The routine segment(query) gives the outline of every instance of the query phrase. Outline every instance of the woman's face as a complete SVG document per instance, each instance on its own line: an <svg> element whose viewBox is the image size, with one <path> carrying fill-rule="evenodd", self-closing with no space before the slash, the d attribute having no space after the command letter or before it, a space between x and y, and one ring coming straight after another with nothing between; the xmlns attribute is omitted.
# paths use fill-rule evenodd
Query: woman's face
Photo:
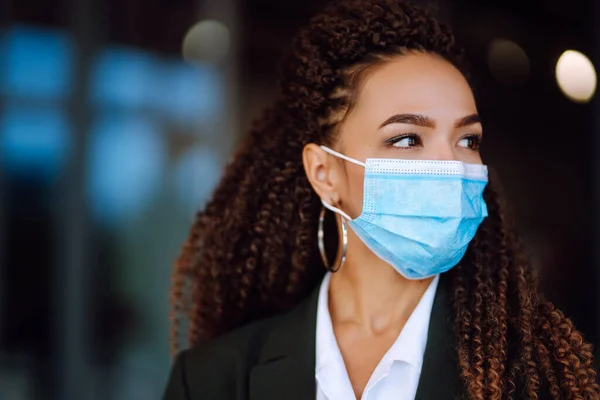
<svg viewBox="0 0 600 400"><path fill-rule="evenodd" d="M439 160L457 160L470 163L482 163L479 148L482 131L473 94L469 85L461 73L448 62L437 55L414 53L389 62L373 70L364 80L355 105L341 126L334 148L346 156L362 161L368 158L385 158ZM355 219L362 211L364 168L328 155L336 161L327 163L338 206Z"/></svg>

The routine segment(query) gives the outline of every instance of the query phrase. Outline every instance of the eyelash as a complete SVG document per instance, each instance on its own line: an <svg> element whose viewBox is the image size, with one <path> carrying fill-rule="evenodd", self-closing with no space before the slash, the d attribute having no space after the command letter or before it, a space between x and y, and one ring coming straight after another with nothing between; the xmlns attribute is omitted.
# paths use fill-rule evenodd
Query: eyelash
<svg viewBox="0 0 600 400"><path fill-rule="evenodd" d="M390 147L392 147L396 149L397 150L401 150L405 151L409 150L413 150L413 147L422 146L422 142L420 136L416 134L403 134L391 138L386 140L386 144ZM418 143L414 146L404 147L397 147L393 145L400 141L409 138L414 140Z"/></svg>
<svg viewBox="0 0 600 400"><path fill-rule="evenodd" d="M385 142L389 147L393 147L398 150L412 150L414 147L423 146L421 138L418 134L403 134L391 138L386 140ZM472 139L475 143L473 148L469 147L467 148L473 151L478 151L481 145L482 139L482 134L469 134L460 138L459 141L467 139ZM416 145L407 147L398 147L394 146L394 144L406 138L410 138L416 141L417 143Z"/></svg>

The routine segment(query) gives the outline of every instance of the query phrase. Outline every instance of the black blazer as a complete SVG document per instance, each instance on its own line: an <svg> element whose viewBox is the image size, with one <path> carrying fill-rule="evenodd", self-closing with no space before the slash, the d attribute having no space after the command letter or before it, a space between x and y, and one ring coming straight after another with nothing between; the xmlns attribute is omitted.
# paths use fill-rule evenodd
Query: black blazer
<svg viewBox="0 0 600 400"><path fill-rule="evenodd" d="M311 295L291 311L275 317L255 322L211 341L203 346L183 351L175 360L163 400L307 400L316 398L315 369L316 319L319 290L318 286ZM434 299L422 369L415 400L439 400L464 398L466 393L458 372L458 364L454 354L455 341L452 331L450 303L447 286L442 276Z"/></svg>

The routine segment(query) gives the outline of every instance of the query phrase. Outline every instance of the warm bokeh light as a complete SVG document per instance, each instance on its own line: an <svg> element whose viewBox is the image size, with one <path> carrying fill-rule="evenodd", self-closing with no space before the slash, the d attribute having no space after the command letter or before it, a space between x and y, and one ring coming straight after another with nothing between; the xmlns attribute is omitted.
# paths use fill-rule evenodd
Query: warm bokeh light
<svg viewBox="0 0 600 400"><path fill-rule="evenodd" d="M528 56L522 48L513 41L499 38L492 41L488 49L488 64L491 72L495 79L502 83L515 85L522 84L528 79L530 72L530 65Z"/></svg>
<svg viewBox="0 0 600 400"><path fill-rule="evenodd" d="M573 101L583 103L589 102L594 95L597 84L597 75L593 64L588 57L580 52L573 50L567 50L562 54L557 63L556 70L556 77L559 87L566 97Z"/></svg>
<svg viewBox="0 0 600 400"><path fill-rule="evenodd" d="M203 20L192 26L185 36L182 48L183 57L190 63L205 62L218 62L224 58L229 51L230 45L230 32L226 25L216 20Z"/></svg>

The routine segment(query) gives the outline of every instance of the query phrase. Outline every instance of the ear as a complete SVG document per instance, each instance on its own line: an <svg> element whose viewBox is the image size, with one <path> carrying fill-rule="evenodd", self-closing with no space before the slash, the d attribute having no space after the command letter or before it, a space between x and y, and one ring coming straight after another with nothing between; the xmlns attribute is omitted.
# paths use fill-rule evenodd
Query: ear
<svg viewBox="0 0 600 400"><path fill-rule="evenodd" d="M339 197L336 188L338 182L339 172L338 173L339 166L335 161L334 157L330 155L313 142L304 146L302 156L304 169L308 179L312 187L320 198L329 204L334 205L339 203Z"/></svg>

